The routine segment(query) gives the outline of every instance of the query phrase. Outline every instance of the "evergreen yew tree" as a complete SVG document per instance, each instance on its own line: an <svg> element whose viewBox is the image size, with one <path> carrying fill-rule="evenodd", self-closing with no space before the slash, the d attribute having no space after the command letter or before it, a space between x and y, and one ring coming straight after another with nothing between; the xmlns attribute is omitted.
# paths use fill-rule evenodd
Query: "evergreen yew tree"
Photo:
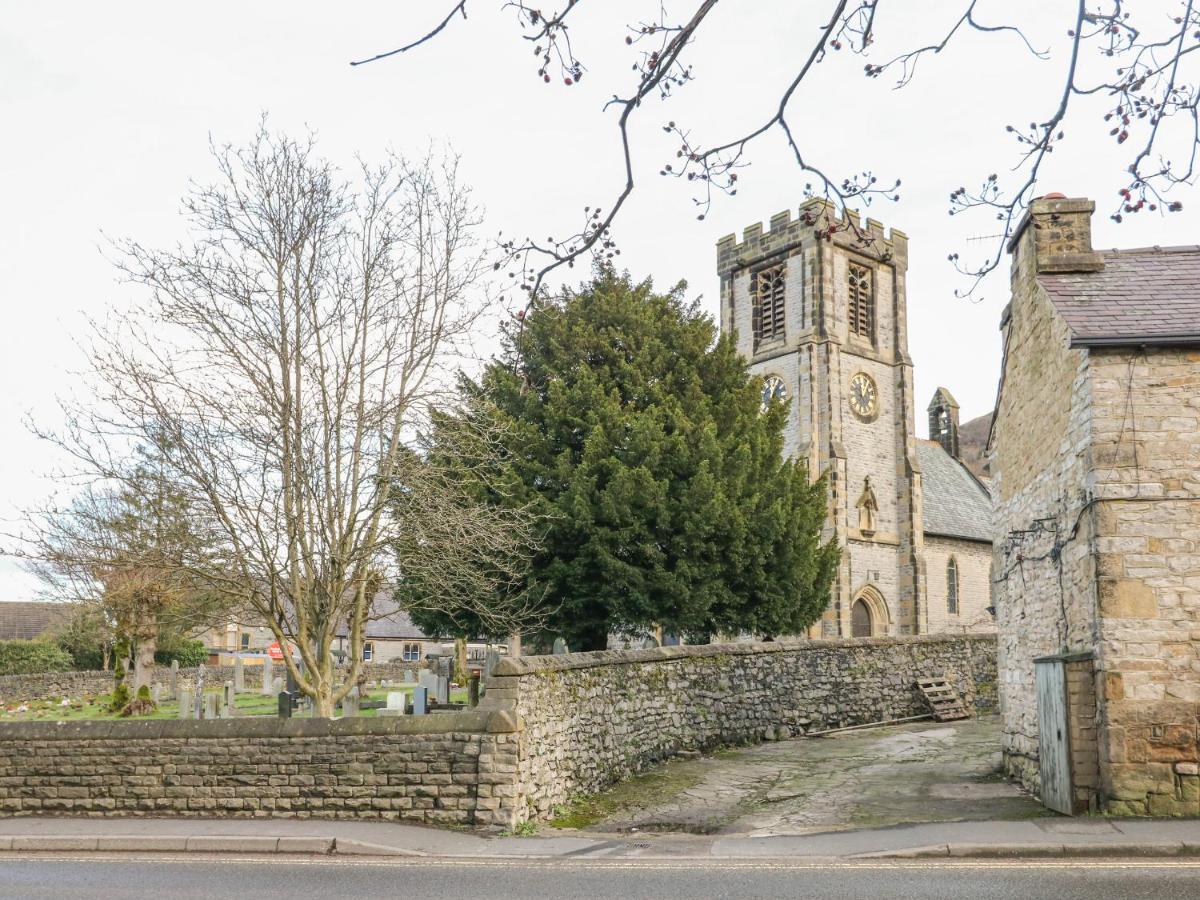
<svg viewBox="0 0 1200 900"><path fill-rule="evenodd" d="M494 502L533 505L545 518L546 532L529 570L526 594L545 604L547 632L564 636L573 650L602 649L613 630L643 631L655 625L693 637L716 633L795 634L813 622L826 606L839 552L834 542L819 542L828 499L824 478L811 483L804 463L781 458L785 409L778 402L761 411L761 380L750 375L730 336L718 336L711 320L682 299L683 284L664 294L604 267L590 283L539 306L506 339L506 359L491 363L478 382L464 382L464 390L495 411L506 446L506 489L488 491Z"/></svg>

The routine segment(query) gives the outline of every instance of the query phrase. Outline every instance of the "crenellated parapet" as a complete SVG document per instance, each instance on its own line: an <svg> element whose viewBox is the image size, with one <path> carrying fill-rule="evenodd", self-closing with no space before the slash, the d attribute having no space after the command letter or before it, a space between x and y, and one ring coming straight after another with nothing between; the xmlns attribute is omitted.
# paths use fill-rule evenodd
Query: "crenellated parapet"
<svg viewBox="0 0 1200 900"><path fill-rule="evenodd" d="M775 255L784 254L808 241L825 240L871 258L894 263L901 271L907 268L907 234L895 228L888 231L876 220L868 218L863 222L858 212L845 209L840 216L834 204L822 199L814 199L802 204L795 219L789 209L770 217L768 228L764 231L762 223L754 223L744 229L740 243L734 233L723 237L717 243L717 271L723 278L733 271Z"/></svg>

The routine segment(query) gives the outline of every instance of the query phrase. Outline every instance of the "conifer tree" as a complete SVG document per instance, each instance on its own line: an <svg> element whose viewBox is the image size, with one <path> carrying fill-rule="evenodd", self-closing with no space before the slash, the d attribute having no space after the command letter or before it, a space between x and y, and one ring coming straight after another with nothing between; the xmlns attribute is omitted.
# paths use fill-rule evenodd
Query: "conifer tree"
<svg viewBox="0 0 1200 900"><path fill-rule="evenodd" d="M613 631L644 632L655 626L695 638L717 633L791 634L811 625L826 606L839 552L836 543L819 540L828 502L824 478L811 482L804 463L782 458L783 405L775 402L762 409L761 381L750 374L730 335L718 336L712 321L683 299L684 284L664 293L603 267L590 283L540 305L507 336L506 357L489 365L478 382L464 381L463 392L494 410L506 444L504 488L483 491L494 502L531 506L546 518L545 533L527 575L526 591L544 605L547 634L564 636L572 650L602 649Z"/></svg>

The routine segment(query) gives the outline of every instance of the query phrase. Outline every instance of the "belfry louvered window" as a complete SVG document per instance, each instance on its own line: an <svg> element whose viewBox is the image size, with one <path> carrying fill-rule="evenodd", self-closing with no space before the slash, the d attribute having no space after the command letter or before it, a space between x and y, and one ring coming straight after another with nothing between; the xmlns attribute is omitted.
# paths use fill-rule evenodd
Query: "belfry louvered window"
<svg viewBox="0 0 1200 900"><path fill-rule="evenodd" d="M874 342L875 308L872 278L872 269L851 263L848 268L848 292L849 296L848 313L848 321L850 332Z"/></svg>
<svg viewBox="0 0 1200 900"><path fill-rule="evenodd" d="M785 336L785 265L781 264L754 272L751 277L751 291L753 307L753 325L755 345Z"/></svg>

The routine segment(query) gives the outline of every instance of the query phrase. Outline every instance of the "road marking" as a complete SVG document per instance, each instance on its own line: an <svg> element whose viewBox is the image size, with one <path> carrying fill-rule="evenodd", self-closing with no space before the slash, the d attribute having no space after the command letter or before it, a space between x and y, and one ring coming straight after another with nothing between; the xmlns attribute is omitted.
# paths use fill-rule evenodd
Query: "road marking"
<svg viewBox="0 0 1200 900"><path fill-rule="evenodd" d="M538 869L635 870L659 871L702 868L715 869L793 870L804 869L839 870L933 870L956 869L982 870L1093 869L1126 870L1149 869L1200 869L1200 860L1171 859L1167 858L1111 860L1088 857L1050 860L1032 859L978 860L939 858L935 861L852 861L814 858L798 859L692 858L673 860L594 860L508 857L472 858L433 857L384 857L360 858L332 855L308 856L282 855L258 856L254 855L222 856L197 853L184 855L112 853L84 855L32 851L0 854L0 862L55 862L127 864L131 862L194 864L307 866L328 865L363 867L511 868Z"/></svg>

